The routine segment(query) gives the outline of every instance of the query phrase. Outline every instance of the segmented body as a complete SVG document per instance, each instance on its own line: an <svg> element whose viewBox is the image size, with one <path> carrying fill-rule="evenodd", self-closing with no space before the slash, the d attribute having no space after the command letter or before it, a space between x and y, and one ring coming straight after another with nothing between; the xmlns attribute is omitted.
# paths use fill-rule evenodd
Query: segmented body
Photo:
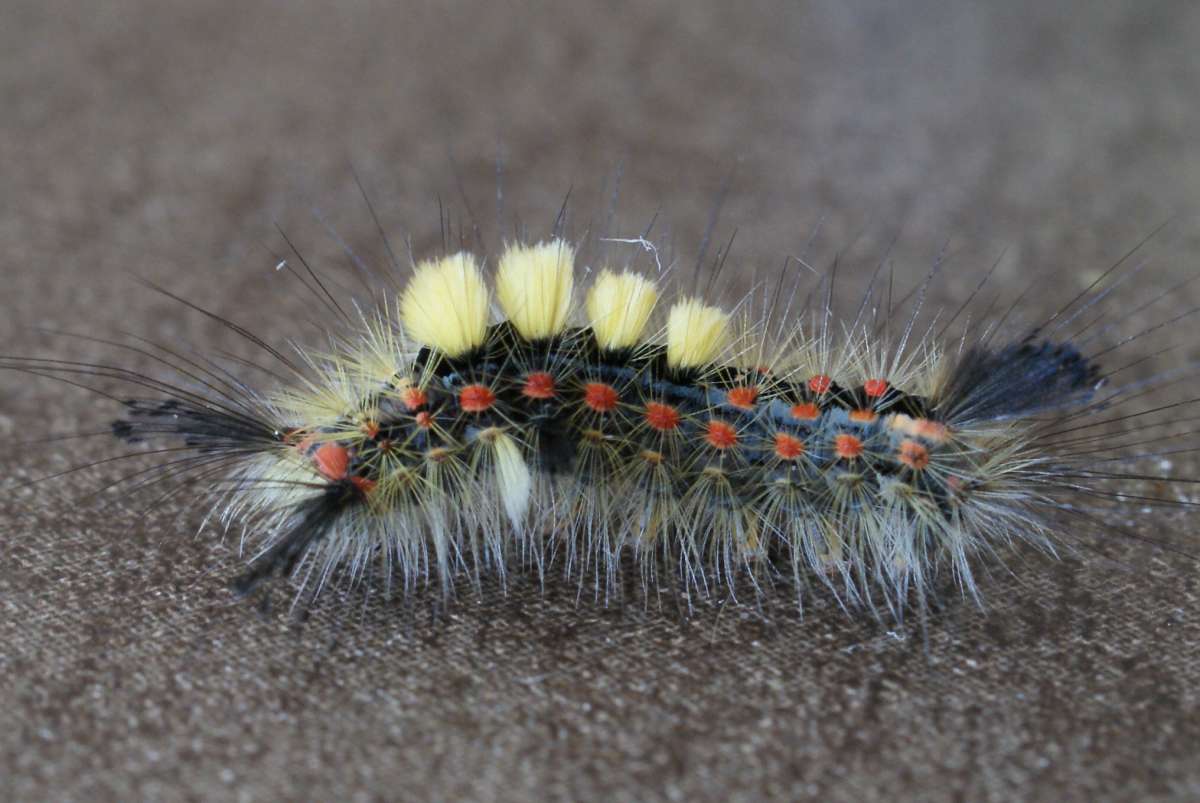
<svg viewBox="0 0 1200 803"><path fill-rule="evenodd" d="M970 460L961 445L954 444L946 425L927 418L926 400L905 394L882 378L867 379L854 388L843 388L830 377L816 374L801 384L774 379L768 370L717 369L704 379L670 378L659 348L605 363L596 352L590 331L576 329L541 353L514 353L514 336L500 325L489 334L489 347L470 363L441 365L421 387L416 383L430 356L426 351L406 377L363 398L356 415L320 429L300 442L300 450L328 480L353 480L367 497L393 472L417 472L425 463L459 459L471 442L497 430L516 433L526 460L539 472L576 480L580 486L621 482L637 464L670 472L669 494L681 499L700 483L727 482L731 495L712 499L713 504L754 505L766 487L785 486L805 496L809 505L820 507L842 486L876 494L889 477L911 482L945 507L971 474ZM935 456L947 473L926 472Z"/></svg>
<svg viewBox="0 0 1200 803"><path fill-rule="evenodd" d="M623 553L631 546L648 578L667 566L686 588L708 593L715 579L731 588L744 576L757 586L783 574L803 587L817 577L847 600L900 611L914 588L919 596L942 565L970 587L969 555L1017 538L1045 540L1027 479L1049 460L1027 449L1032 415L1085 403L1096 381L1096 369L1069 346L1026 338L994 348L981 343L948 362L928 343L917 360L898 352L875 357L859 331L837 346L803 337L799 323L775 359L747 359L749 334L734 334L728 313L692 298L671 307L662 337L645 337L657 294L653 284L634 274L602 271L586 297L587 326L573 326L573 249L558 240L538 246L514 246L501 258L496 291L506 321L492 324L489 293L473 256L459 254L419 266L393 317L390 308L332 357L314 360L319 377L278 396L271 420L255 422L198 404L130 402L130 416L113 430L124 439L175 432L193 447L253 452L239 468L227 513L261 519L265 546L238 586L246 592L275 571L289 574L305 563L318 589L343 565L360 581L377 562L409 587L434 574L448 590L462 570L506 572L516 556L541 568L559 555L569 576L599 578L597 588L614 589Z"/></svg>

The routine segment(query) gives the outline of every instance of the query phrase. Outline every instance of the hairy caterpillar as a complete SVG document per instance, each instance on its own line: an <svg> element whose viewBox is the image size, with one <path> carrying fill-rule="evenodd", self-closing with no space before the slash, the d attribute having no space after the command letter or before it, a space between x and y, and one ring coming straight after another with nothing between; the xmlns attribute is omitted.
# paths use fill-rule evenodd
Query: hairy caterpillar
<svg viewBox="0 0 1200 803"><path fill-rule="evenodd" d="M1073 528L1115 528L1079 499L1191 504L1111 482L1187 481L1118 470L1120 464L1155 459L1158 451L1128 453L1159 418L1114 439L1111 426L1161 411L1134 409L1132 403L1176 375L1121 381L1135 362L1107 362L1147 331L1112 339L1124 319L1104 313L1105 303L1138 272L1119 261L1046 321L1029 327L1009 325L1011 311L974 318L962 309L926 314L923 285L898 301L877 272L852 318L834 319L831 276L812 281L797 268L727 309L692 290L669 299L669 265L652 272L586 258L587 242L569 242L556 227L549 237L508 242L494 257L455 249L390 269L411 275L382 291L378 305L345 311L306 262L306 285L344 319L324 350L285 355L234 323L228 325L273 355L284 374L278 388L257 391L219 362L146 345L175 375L168 381L105 364L7 358L3 367L72 381L90 376L126 382L134 388L111 432L122 441L172 443L152 479L206 481L220 522L240 522L251 564L233 586L248 595L273 575L292 577L312 597L336 579L409 591L431 582L448 594L464 579L531 569L541 576L553 568L608 598L631 558L645 589L666 581L701 599L786 585L802 600L808 588L825 588L845 607L899 618L910 603L924 609L940 577L974 595L977 558L1023 540L1048 550Z"/></svg>

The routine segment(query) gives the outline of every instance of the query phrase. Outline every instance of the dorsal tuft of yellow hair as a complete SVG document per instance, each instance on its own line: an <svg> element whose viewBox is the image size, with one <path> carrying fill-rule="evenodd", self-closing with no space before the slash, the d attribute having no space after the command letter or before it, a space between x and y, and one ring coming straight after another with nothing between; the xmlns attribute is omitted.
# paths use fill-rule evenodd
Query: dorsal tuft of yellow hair
<svg viewBox="0 0 1200 803"><path fill-rule="evenodd" d="M426 261L419 264L401 299L400 310L405 329L417 341L437 349L452 358L461 357L485 342L489 313L489 298L488 291L474 256L465 251L437 260Z"/></svg>
<svg viewBox="0 0 1200 803"><path fill-rule="evenodd" d="M574 248L559 238L549 242L528 246L520 244L512 244L500 259L496 280L497 300L504 313L520 335L530 341L546 340L562 333L566 327L572 303Z"/></svg>
<svg viewBox="0 0 1200 803"><path fill-rule="evenodd" d="M667 363L673 368L687 369L700 367L712 363L728 345L730 315L719 307L706 305L698 298L689 298L676 303L669 312L667 326Z"/></svg>
<svg viewBox="0 0 1200 803"><path fill-rule="evenodd" d="M610 351L628 348L637 344L656 304L658 295L653 282L631 271L624 271L618 274L608 269L603 269L587 295L586 309L597 343L601 349Z"/></svg>

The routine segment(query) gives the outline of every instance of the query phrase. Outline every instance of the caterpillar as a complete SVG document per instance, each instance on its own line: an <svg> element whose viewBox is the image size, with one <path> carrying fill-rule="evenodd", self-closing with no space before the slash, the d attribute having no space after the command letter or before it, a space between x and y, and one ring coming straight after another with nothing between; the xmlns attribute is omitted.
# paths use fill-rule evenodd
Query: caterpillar
<svg viewBox="0 0 1200 803"><path fill-rule="evenodd" d="M334 582L407 594L431 584L447 596L485 576L556 572L607 600L619 595L624 573L636 572L646 591L668 582L694 600L760 595L781 586L803 601L820 590L847 610L900 619L913 604L923 611L946 584L977 598L976 566L1022 541L1049 553L1080 529L1121 530L1085 501L1191 506L1181 491L1188 479L1121 469L1162 455L1128 448L1172 439L1141 436L1178 420L1178 406L1134 409L1150 390L1191 376L1188 369L1129 381L1121 379L1141 362L1118 359L1128 345L1168 323L1111 340L1127 317L1103 309L1141 271L1122 258L1047 320L1014 326L1012 312L969 314L987 276L958 310L925 311L924 295L937 270L898 303L877 270L852 317L834 317L832 274L814 277L797 262L732 306L722 307L701 292L669 287L672 265L645 269L587 253L587 242L569 240L556 228L546 238L515 238L492 256L458 248L390 267L377 304L345 310L307 262L297 277L343 319L323 349L284 354L236 323L224 322L275 359L276 388L257 389L221 362L145 343L131 347L174 372L168 380L113 365L6 357L0 366L82 385L89 376L132 387L110 432L126 444L162 444L163 461L130 477L134 484L192 479L226 529L239 523L249 566L231 583L238 594L253 595L273 577L291 578L308 603ZM1130 487L1141 482L1166 483L1173 493ZM641 237L625 241L655 255L652 243Z"/></svg>

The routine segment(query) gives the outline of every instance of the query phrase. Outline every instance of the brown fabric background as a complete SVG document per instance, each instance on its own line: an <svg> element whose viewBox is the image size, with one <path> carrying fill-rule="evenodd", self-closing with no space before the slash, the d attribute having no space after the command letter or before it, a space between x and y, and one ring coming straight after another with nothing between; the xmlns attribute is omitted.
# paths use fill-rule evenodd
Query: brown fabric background
<svg viewBox="0 0 1200 803"><path fill-rule="evenodd" d="M5 352L112 359L112 349L48 336L38 326L107 336L124 329L164 342L240 348L228 334L131 281L143 275L281 342L315 306L272 269L276 218L328 267L346 262L307 212L313 203L363 252L379 255L349 165L365 176L390 230L423 248L437 239L437 197L493 220L496 145L507 155L507 207L542 232L569 185L576 187L578 226L604 205L603 180L625 163L619 232L632 235L661 205L683 256L692 253L716 188L734 171L719 237L739 226L733 270L772 269L824 220L813 258L843 254L849 284L866 273L897 231L896 268L911 281L949 240L958 257L934 295L956 300L1005 246L1002 288L1054 271L1065 298L1168 217L1175 222L1149 246L1156 265L1144 281L1166 287L1196 271L1200 109L1200 7L1193 3L602 4L264 3L175 1L91 3L9 1L0 12L0 332ZM1200 798L1196 562L1120 536L1058 563L1018 552L1014 572L981 576L990 612L957 602L930 621L927 655L916 623L890 631L817 605L801 621L788 604L697 611L596 605L552 581L544 597L526 586L464 599L445 615L420 596L407 614L395 606L322 606L302 630L233 601L224 584L240 565L232 543L193 535L202 518L178 502L95 491L120 464L0 496L0 797L15 800L529 799L1130 800ZM58 432L103 430L112 408L74 389L9 373L0 375L0 437L11 444ZM16 482L120 451L104 437L0 450L2 475ZM1138 532L1194 546L1194 518L1133 510L1121 519ZM1194 344L1154 363L1200 357ZM1172 300L1181 310L1200 298L1189 288ZM1173 339L1196 344L1192 322Z"/></svg>

